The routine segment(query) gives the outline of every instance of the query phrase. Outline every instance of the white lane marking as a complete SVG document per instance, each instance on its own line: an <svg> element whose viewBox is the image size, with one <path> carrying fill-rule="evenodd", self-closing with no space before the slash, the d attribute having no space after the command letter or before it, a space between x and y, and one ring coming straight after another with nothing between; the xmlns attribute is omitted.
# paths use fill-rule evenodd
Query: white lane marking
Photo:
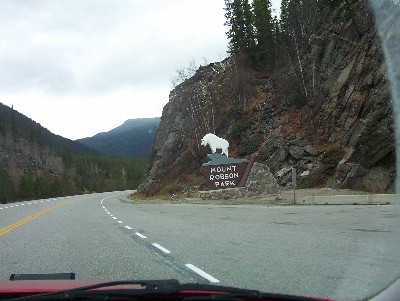
<svg viewBox="0 0 400 301"><path fill-rule="evenodd" d="M185 264L186 267L190 269L197 274L204 278L213 283L217 283L220 282L220 281L202 270L191 264Z"/></svg>
<svg viewBox="0 0 400 301"><path fill-rule="evenodd" d="M115 217L111 217L116 220L118 218Z"/></svg>
<svg viewBox="0 0 400 301"><path fill-rule="evenodd" d="M123 222L122 221L118 221L118 223L122 224Z"/></svg>
<svg viewBox="0 0 400 301"><path fill-rule="evenodd" d="M128 226L126 226L124 227L130 230L132 230L132 227Z"/></svg>
<svg viewBox="0 0 400 301"><path fill-rule="evenodd" d="M140 237L144 239L148 238L144 235L138 232L135 233L135 234Z"/></svg>
<svg viewBox="0 0 400 301"><path fill-rule="evenodd" d="M111 217L111 213L109 212L106 213L109 214Z"/></svg>
<svg viewBox="0 0 400 301"><path fill-rule="evenodd" d="M162 251L167 254L168 254L172 253L167 249L156 243L153 243L152 245Z"/></svg>
<svg viewBox="0 0 400 301"><path fill-rule="evenodd" d="M17 207L22 207L22 206L35 204L47 202L54 201L58 200L56 199L48 199L46 200L37 201L33 202L34 201L27 202L16 204L11 205L3 207L0 208L0 210L12 208Z"/></svg>

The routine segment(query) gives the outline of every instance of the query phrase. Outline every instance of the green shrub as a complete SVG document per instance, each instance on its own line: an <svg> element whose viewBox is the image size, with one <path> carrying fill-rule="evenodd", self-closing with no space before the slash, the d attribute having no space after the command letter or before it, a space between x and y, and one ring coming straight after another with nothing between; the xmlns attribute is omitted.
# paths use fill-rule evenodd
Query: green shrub
<svg viewBox="0 0 400 301"><path fill-rule="evenodd" d="M234 139L239 139L241 136L241 134L251 127L252 122L251 118L247 117L243 117L245 118L239 119L235 124L231 132L231 136L232 135Z"/></svg>
<svg viewBox="0 0 400 301"><path fill-rule="evenodd" d="M263 147L259 149L258 152L257 158L257 162L261 162L266 161L268 160L270 156L268 150L264 147Z"/></svg>
<svg viewBox="0 0 400 301"><path fill-rule="evenodd" d="M261 144L263 140L262 137L256 136L252 136L250 137L240 144L236 150L236 155L239 156L243 156L250 155L254 153L259 149Z"/></svg>

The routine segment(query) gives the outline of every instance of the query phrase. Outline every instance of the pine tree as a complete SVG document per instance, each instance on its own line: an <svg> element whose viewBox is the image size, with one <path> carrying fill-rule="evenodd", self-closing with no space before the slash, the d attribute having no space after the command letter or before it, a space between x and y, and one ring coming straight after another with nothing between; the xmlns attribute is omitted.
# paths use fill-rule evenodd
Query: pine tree
<svg viewBox="0 0 400 301"><path fill-rule="evenodd" d="M16 115L15 111L12 105L11 112L11 128L12 140L13 144L16 144L17 140L17 134L18 136L17 129Z"/></svg>
<svg viewBox="0 0 400 301"><path fill-rule="evenodd" d="M0 135L2 135L6 136L6 130L7 130L6 126L6 122L3 114L1 110L1 107L0 110ZM0 104L1 106L1 102Z"/></svg>
<svg viewBox="0 0 400 301"><path fill-rule="evenodd" d="M286 61L285 56L285 51L286 53L285 47L284 36L281 27L280 21L277 16L274 16L272 24L272 33L274 42L273 55L272 53L273 64L273 68L275 68L280 64L282 64L282 62Z"/></svg>
<svg viewBox="0 0 400 301"><path fill-rule="evenodd" d="M229 51L233 54L243 52L250 56L253 54L255 45L255 40L253 28L253 15L251 11L251 7L247 0L225 0L225 9L226 13L225 14L226 20L225 25L229 26L229 29L227 33L229 40Z"/></svg>
<svg viewBox="0 0 400 301"><path fill-rule="evenodd" d="M283 33L287 34L288 32L288 27L289 9L289 4L290 0L282 0L281 3L281 22L280 20L281 25L281 29Z"/></svg>
<svg viewBox="0 0 400 301"><path fill-rule="evenodd" d="M11 179L4 168L1 162L0 163L0 203L5 203L9 202L14 199L15 195L15 190Z"/></svg>
<svg viewBox="0 0 400 301"><path fill-rule="evenodd" d="M19 193L19 197L23 199L31 199L35 198L36 195L35 190L35 181L32 169L33 168L29 167L26 174L24 174L21 178L21 180L18 191Z"/></svg>
<svg viewBox="0 0 400 301"><path fill-rule="evenodd" d="M245 34L245 41L244 41L246 52L250 54L250 55L254 52L255 44L255 38L253 26L254 22L254 17L252 13L250 4L249 4L248 0L244 0L242 1L243 11L244 26Z"/></svg>
<svg viewBox="0 0 400 301"><path fill-rule="evenodd" d="M254 0L253 3L254 25L256 31L255 36L257 43L256 49L258 62L262 64L269 63L273 61L272 55L273 55L274 44L273 33L273 24L270 0Z"/></svg>

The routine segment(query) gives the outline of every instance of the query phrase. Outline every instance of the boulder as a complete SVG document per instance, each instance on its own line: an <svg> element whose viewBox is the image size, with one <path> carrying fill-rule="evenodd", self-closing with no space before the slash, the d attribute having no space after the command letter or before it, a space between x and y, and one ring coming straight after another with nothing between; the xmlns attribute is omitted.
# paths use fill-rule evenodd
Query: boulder
<svg viewBox="0 0 400 301"><path fill-rule="evenodd" d="M304 155L305 157L305 148L300 146L294 145L293 145L289 147L289 152L292 157L296 159L301 159Z"/></svg>

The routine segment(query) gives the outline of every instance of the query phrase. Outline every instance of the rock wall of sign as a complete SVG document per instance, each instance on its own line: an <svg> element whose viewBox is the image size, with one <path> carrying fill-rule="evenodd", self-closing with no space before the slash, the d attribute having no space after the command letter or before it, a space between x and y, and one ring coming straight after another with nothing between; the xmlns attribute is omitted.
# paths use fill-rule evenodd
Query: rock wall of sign
<svg viewBox="0 0 400 301"><path fill-rule="evenodd" d="M246 197L253 196L259 196L269 194L273 194L278 192L280 188L275 178L267 165L255 162L253 165L244 187L236 188L229 188L216 190L202 191L199 192L199 197L202 199L225 199Z"/></svg>
<svg viewBox="0 0 400 301"><path fill-rule="evenodd" d="M229 158L222 154L219 153L207 154L210 161L207 163L202 164L200 170L205 178L205 183L209 190L232 188L243 187L244 185L241 180L246 180L250 169L253 164L255 157L251 160L241 159Z"/></svg>

